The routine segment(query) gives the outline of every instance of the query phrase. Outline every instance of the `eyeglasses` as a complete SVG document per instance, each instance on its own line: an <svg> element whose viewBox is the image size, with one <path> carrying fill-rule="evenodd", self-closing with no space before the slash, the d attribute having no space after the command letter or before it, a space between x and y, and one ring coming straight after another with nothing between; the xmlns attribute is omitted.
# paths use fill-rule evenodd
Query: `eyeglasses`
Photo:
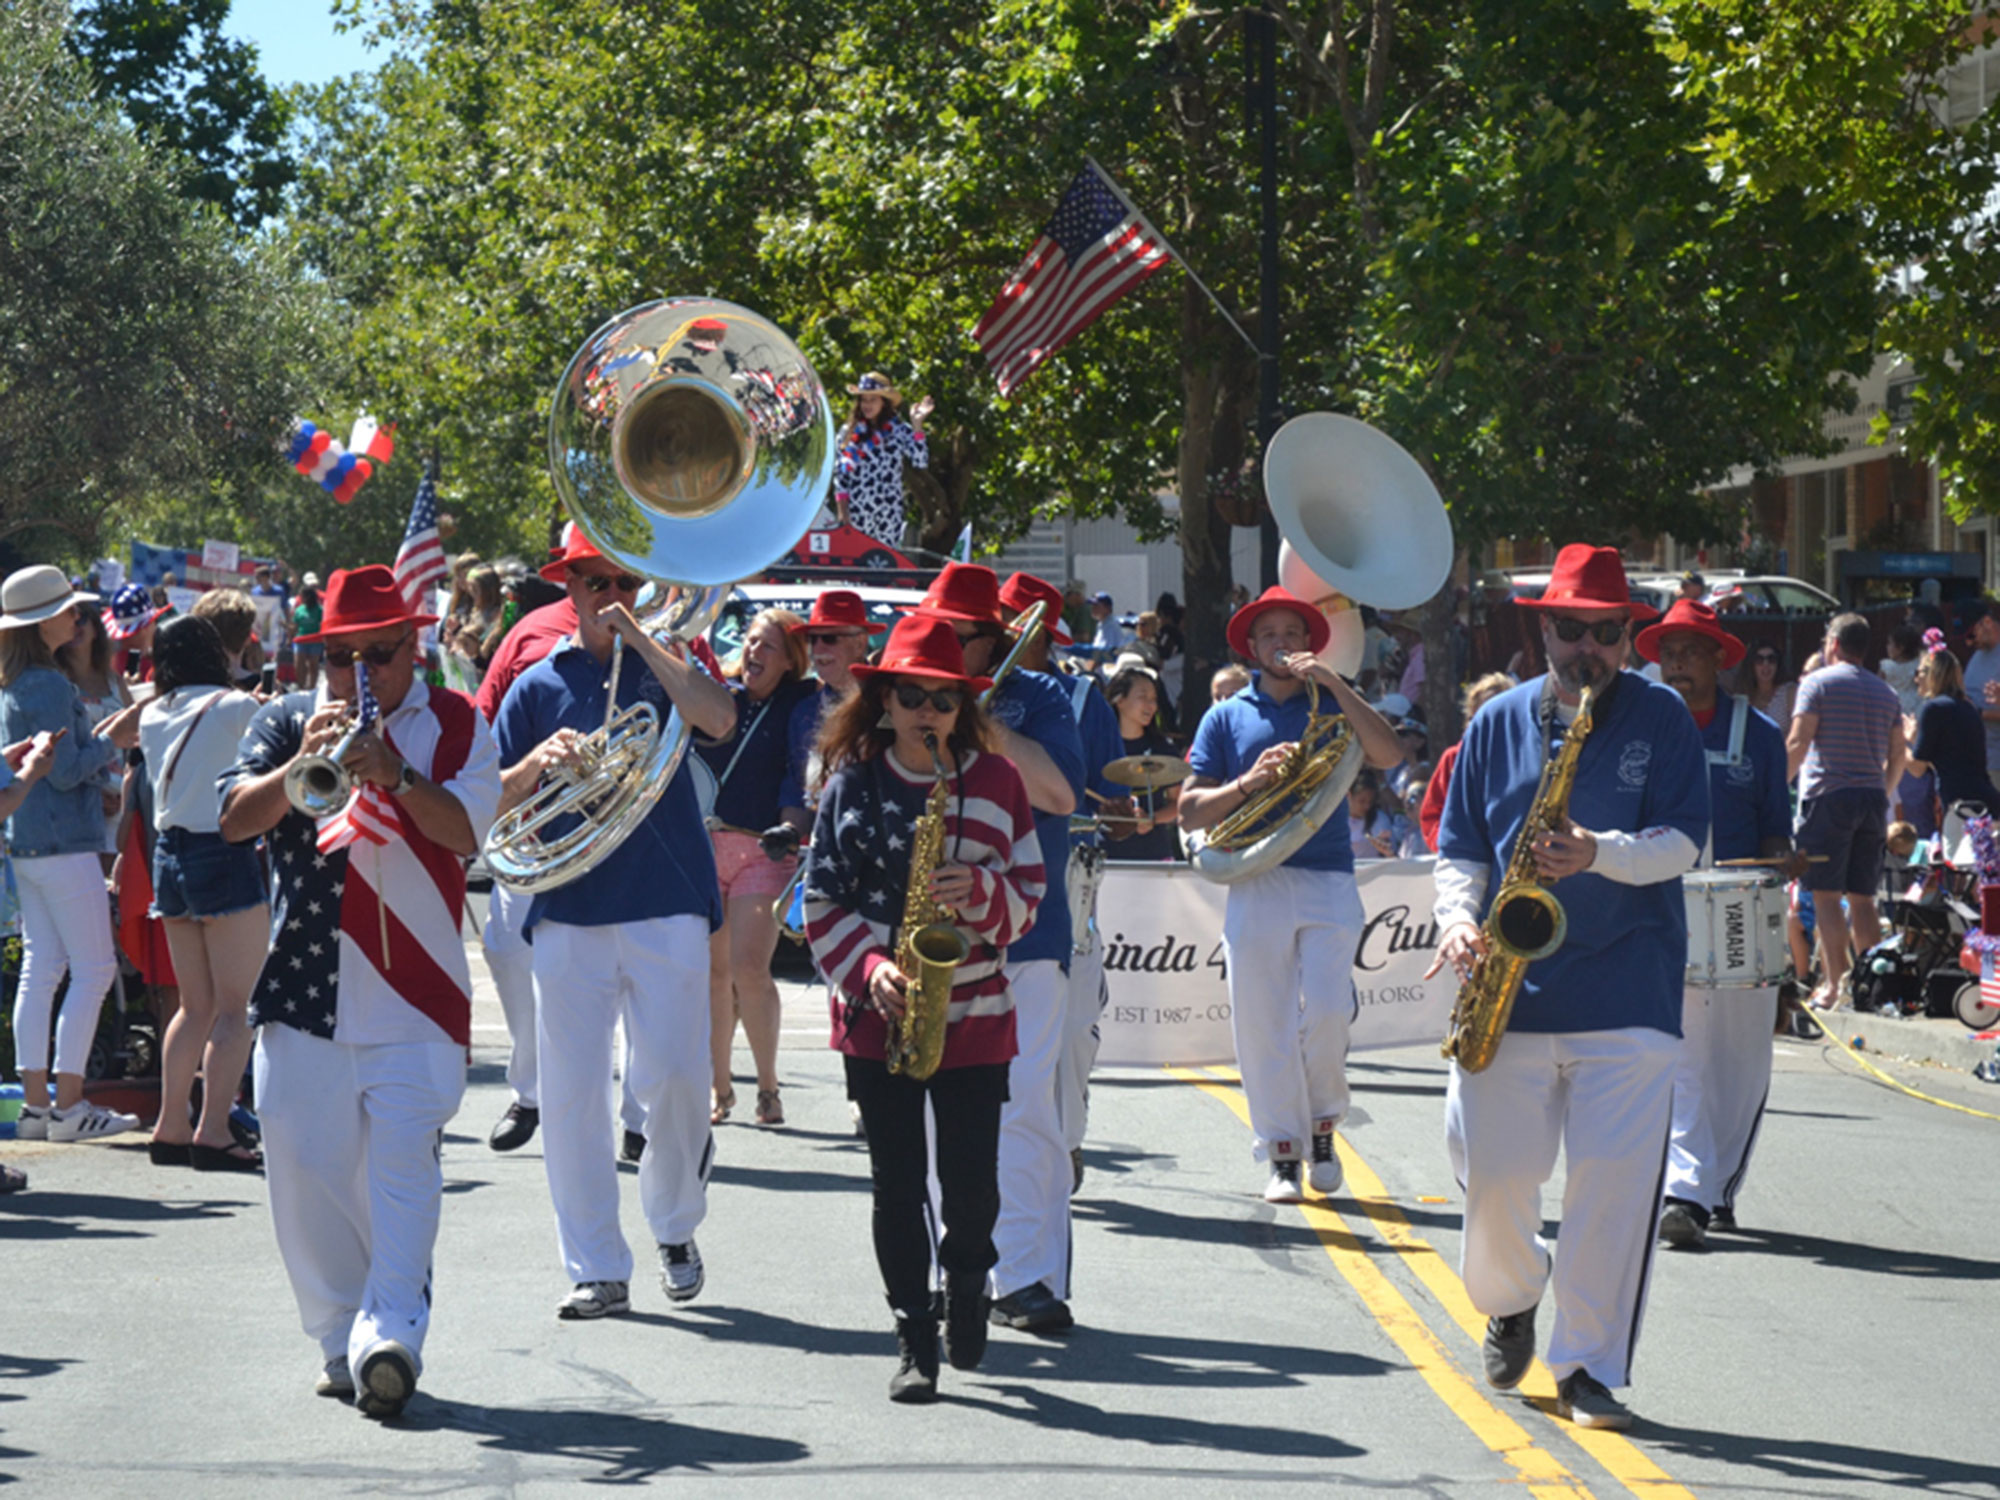
<svg viewBox="0 0 2000 1500"><path fill-rule="evenodd" d="M1562 642L1572 644L1580 642L1587 633L1597 644L1608 647L1618 644L1623 638L1626 630L1626 622L1622 620L1601 620L1593 622L1567 617L1555 617L1551 622L1555 633Z"/></svg>
<svg viewBox="0 0 2000 1500"><path fill-rule="evenodd" d="M805 633L805 641L810 645L829 645L856 638L864 632L856 631L809 631Z"/></svg>
<svg viewBox="0 0 2000 1500"><path fill-rule="evenodd" d="M1755 664L1762 665L1775 665L1779 659L1774 653L1759 653L1755 654L1752 659Z"/></svg>
<svg viewBox="0 0 2000 1500"><path fill-rule="evenodd" d="M594 596L603 594L614 587L622 593L635 594L644 586L646 580L634 575L622 573L611 575L594 575L574 572L569 576L583 584L588 593Z"/></svg>
<svg viewBox="0 0 2000 1500"><path fill-rule="evenodd" d="M894 687L895 698L904 709L913 711L921 709L927 702L939 713L955 713L963 703L964 693L955 689L927 690L912 683L897 683Z"/></svg>
<svg viewBox="0 0 2000 1500"><path fill-rule="evenodd" d="M357 656L371 667L382 668L392 663L415 634L410 631L393 643L380 643L357 651L352 647L327 646L324 653L325 662L331 668L344 670L352 666Z"/></svg>

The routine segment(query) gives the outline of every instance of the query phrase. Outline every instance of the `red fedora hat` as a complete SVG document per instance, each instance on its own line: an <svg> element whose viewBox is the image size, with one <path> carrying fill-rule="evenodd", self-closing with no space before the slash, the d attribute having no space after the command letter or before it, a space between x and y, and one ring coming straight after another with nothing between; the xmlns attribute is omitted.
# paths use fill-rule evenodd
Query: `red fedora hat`
<svg viewBox="0 0 2000 1500"><path fill-rule="evenodd" d="M1041 626L1054 645L1069 646L1075 643L1064 625L1062 616L1063 598L1061 591L1046 581L1027 573L1016 572L1002 583L999 590L999 601L1010 619L1038 603L1047 605Z"/></svg>
<svg viewBox="0 0 2000 1500"><path fill-rule="evenodd" d="M418 626L437 622L437 615L412 612L390 567L373 565L350 570L334 570L323 593L323 618L319 631L295 638L309 643L334 636L378 630L398 625Z"/></svg>
<svg viewBox="0 0 2000 1500"><path fill-rule="evenodd" d="M858 664L852 669L854 677L863 680L876 676L919 676L954 680L977 694L991 686L991 678L969 676L966 672L962 647L949 620L930 613L916 613L903 616L891 630L879 665Z"/></svg>
<svg viewBox="0 0 2000 1500"><path fill-rule="evenodd" d="M1315 655L1325 649L1331 639L1331 627L1319 609L1279 586L1272 586L1255 600L1239 609L1229 621L1226 634L1229 645L1241 656L1253 658L1250 636L1256 620L1269 611L1284 609L1296 612L1305 622L1308 629L1308 650Z"/></svg>
<svg viewBox="0 0 2000 1500"><path fill-rule="evenodd" d="M834 589L823 591L815 598L809 618L787 628L795 634L817 629L855 629L872 635L874 627L868 616L865 602L859 594L849 590Z"/></svg>
<svg viewBox="0 0 2000 1500"><path fill-rule="evenodd" d="M1002 624L1005 619L1000 599L998 578L992 569L980 565L954 562L946 565L933 581L916 610L935 617L978 624Z"/></svg>
<svg viewBox="0 0 2000 1500"><path fill-rule="evenodd" d="M1647 661L1657 662L1664 637L1674 633L1685 632L1706 636L1721 647L1721 666L1725 671L1738 665L1746 653L1746 642L1721 627L1713 609L1705 603L1689 600L1677 600L1663 618L1638 633L1635 642L1638 654Z"/></svg>
<svg viewBox="0 0 2000 1500"><path fill-rule="evenodd" d="M1622 560L1616 549L1571 543L1560 550L1547 587L1539 598L1517 600L1521 608L1617 611L1627 609L1634 624L1659 619L1658 611L1631 599Z"/></svg>
<svg viewBox="0 0 2000 1500"><path fill-rule="evenodd" d="M538 570L541 577L548 581L559 584L567 583L569 565L577 561L602 557L601 553L589 541L578 526L571 522L564 526L562 547L554 550L553 559Z"/></svg>

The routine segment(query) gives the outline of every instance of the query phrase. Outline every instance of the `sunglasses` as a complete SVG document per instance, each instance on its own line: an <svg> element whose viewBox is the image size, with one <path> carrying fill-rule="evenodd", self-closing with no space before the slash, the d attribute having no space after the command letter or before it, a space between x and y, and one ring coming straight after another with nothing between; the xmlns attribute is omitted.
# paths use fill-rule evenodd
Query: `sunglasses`
<svg viewBox="0 0 2000 1500"><path fill-rule="evenodd" d="M1755 653L1752 659L1754 663L1761 665L1766 664L1775 665L1779 658L1773 653Z"/></svg>
<svg viewBox="0 0 2000 1500"><path fill-rule="evenodd" d="M856 631L809 631L805 633L805 641L810 645L830 645L854 638L863 633Z"/></svg>
<svg viewBox="0 0 2000 1500"><path fill-rule="evenodd" d="M911 683L897 683L893 690L897 701L904 709L914 711L923 707L927 701L938 713L955 713L964 701L964 693L955 689L928 690Z"/></svg>
<svg viewBox="0 0 2000 1500"><path fill-rule="evenodd" d="M380 643L357 651L351 647L327 646L324 653L325 662L329 667L344 670L352 666L357 656L371 667L382 668L393 662L413 636L412 631L393 643Z"/></svg>
<svg viewBox="0 0 2000 1500"><path fill-rule="evenodd" d="M1565 643L1573 644L1582 640L1587 633L1597 644L1608 647L1618 644L1623 638L1626 630L1626 622L1622 620L1603 620L1592 622L1566 617L1552 619L1552 626L1558 639Z"/></svg>
<svg viewBox="0 0 2000 1500"><path fill-rule="evenodd" d="M611 575L595 575L572 573L571 577L583 584L587 592L594 596L601 595L614 587L622 593L635 594L644 586L646 580L634 575L622 573Z"/></svg>

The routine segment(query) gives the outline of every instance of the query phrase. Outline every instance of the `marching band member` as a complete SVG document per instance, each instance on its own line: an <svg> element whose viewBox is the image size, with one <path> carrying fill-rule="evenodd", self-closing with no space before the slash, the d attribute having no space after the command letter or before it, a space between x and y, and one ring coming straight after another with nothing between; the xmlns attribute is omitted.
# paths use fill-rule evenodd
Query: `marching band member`
<svg viewBox="0 0 2000 1500"><path fill-rule="evenodd" d="M1229 885L1223 931L1236 1055L1253 1128L1255 1157L1272 1165L1263 1197L1273 1203L1302 1202L1301 1165L1308 1162L1310 1185L1325 1195L1337 1191L1343 1179L1333 1135L1350 1102L1345 1067L1350 1027L1358 1008L1351 972L1365 919L1353 873L1354 860L1345 819L1334 816L1278 868L1247 876ZM1401 753L1394 731L1340 676L1316 658L1331 636L1321 612L1277 586L1233 614L1226 632L1231 648L1258 664L1248 687L1211 707L1201 719L1188 758L1194 773L1183 785L1179 802L1181 825L1192 832L1209 828L1275 782L1284 760L1309 720L1309 681L1334 700L1322 709L1345 714L1371 766L1395 765Z"/></svg>
<svg viewBox="0 0 2000 1500"><path fill-rule="evenodd" d="M431 1258L440 1220L442 1131L462 1100L470 1032L470 973L461 936L466 860L479 848L501 797L497 756L484 722L464 696L425 685L415 669L418 630L435 619L406 605L391 569L377 565L331 574L318 639L326 645L319 692L292 693L265 704L251 719L234 766L219 778L221 834L233 844L265 837L273 872L272 940L252 996L251 1022L258 1027L255 1079L273 1224L306 1331L322 1348L319 1394L354 1398L364 1415L393 1418L415 1390L432 1303ZM331 754L350 730L350 711L374 726L348 750L345 763L361 788L347 809L321 824L290 806L283 783L296 756Z"/></svg>
<svg viewBox="0 0 2000 1500"><path fill-rule="evenodd" d="M1680 1248L1703 1249L1709 1228L1735 1228L1733 1207L1755 1143L1771 1075L1777 989L1774 975L1770 986L1747 991L1687 987L1682 1008L1682 1046L1673 1081L1672 1132L1659 1234L1661 1241ZM1739 697L1717 693L1718 673L1735 668L1745 655L1745 643L1721 627L1708 604L1682 599L1661 620L1637 634L1638 655L1659 664L1664 682L1682 696L1699 729L1709 776L1713 860L1765 858L1783 862L1782 877L1795 879L1806 863L1793 858L1784 736L1775 723ZM1705 935L1691 932L1691 945Z"/></svg>
<svg viewBox="0 0 2000 1500"><path fill-rule="evenodd" d="M1014 765L990 749L989 726L974 697L988 682L971 676L949 623L913 613L892 630L881 667L854 667L862 686L833 712L820 741L829 771L806 877L807 931L816 963L830 984L835 1047L843 1053L849 1096L861 1109L870 1153L875 1253L897 1326L901 1357L889 1398L902 1404L934 1401L938 1371L939 1308L933 1289L925 1103L935 1121L943 1235L934 1252L945 1276L945 1353L955 1369L973 1370L983 1358L987 1335L987 1275L998 1259L993 1231L1000 1208L1000 1135L1016 1032L1015 1000L1005 970L1008 946L1032 920L1046 884L1028 793ZM940 861L930 875L929 894L952 911L972 947L951 980L942 1062L927 1080L889 1071L885 1058L889 1029L904 1013L909 979L897 965L897 928L906 904L916 820L928 813L937 779L931 743L948 779Z"/></svg>
<svg viewBox="0 0 2000 1500"><path fill-rule="evenodd" d="M1065 875L1065 891L1069 895L1072 939L1063 1032L1056 1067L1056 1102L1072 1170L1071 1193L1082 1186L1083 1149L1088 1117L1088 1080L1100 1044L1099 1020L1106 1001L1102 942L1094 927L1095 884L1078 865L1083 858L1104 859L1104 843L1097 834L1075 834ZM1044 580L1017 571L1000 586L1002 609L1010 618L1040 602L1046 605L1043 630L1021 656L1021 668L1050 676L1066 686L1084 757L1087 795L1107 810L1132 812L1125 788L1104 778L1104 768L1124 753L1117 715L1088 673L1064 677L1051 666L1052 648L1074 644L1062 622L1062 591Z"/></svg>
<svg viewBox="0 0 2000 1500"><path fill-rule="evenodd" d="M794 709L811 692L802 680L808 653L791 628L800 622L791 610L761 610L746 626L739 665L724 674L733 696L734 716L730 737L721 741L699 740L694 747L715 777L715 802L709 830L723 899L724 923L711 941L710 976L712 1098L711 1123L726 1121L735 1104L730 1055L739 1017L752 1051L757 1083L756 1124L777 1125L785 1122L777 1077L780 999L770 968L779 933L772 902L789 884L796 856L769 857L761 842L766 830L778 823L788 774L788 728Z"/></svg>
<svg viewBox="0 0 2000 1500"><path fill-rule="evenodd" d="M1082 796L1085 757L1065 687L1049 675L1016 669L1000 684L987 708L997 752L1014 763L1028 792L1048 886L1031 928L1008 947L1006 980L1014 996L1017 1050L1010 1067L1000 1146L1001 1214L994 1233L1000 1258L992 1273L994 1321L1028 1333L1055 1333L1071 1327L1069 1206L1073 1169L1058 1108L1056 1078L1068 1008L1067 977L1073 938L1064 876L1069 846L1068 823ZM994 673L1011 647L994 571L977 565L951 563L936 578L918 608L926 618L948 620L961 643L968 673Z"/></svg>
<svg viewBox="0 0 2000 1500"><path fill-rule="evenodd" d="M692 1300L705 1279L693 1233L705 1214L705 1185L712 1148L707 1106L709 936L721 923L715 863L686 768L676 773L634 834L581 878L535 895L523 925L533 952L544 1162L556 1214L559 1248L573 1289L558 1305L559 1318L586 1319L628 1311L633 1256L621 1230L608 1081L614 1028L622 1016L628 1040L627 1083L646 1113L639 1176L641 1203L659 1248L663 1288L672 1302ZM663 646L642 630L630 607L644 581L573 545L565 555L566 587L578 618L577 632L515 681L494 723L504 771L502 811L521 803L605 721L615 640L625 643L616 683L617 707L652 702L664 723L671 703L696 733L717 737L732 731L736 716L729 692L678 649Z"/></svg>
<svg viewBox="0 0 2000 1500"><path fill-rule="evenodd" d="M817 744L825 718L858 686L852 670L868 656L871 632L865 600L851 590L825 590L816 597L809 618L789 628L803 640L817 686L794 705L788 727L788 774L779 794L786 831L775 825L766 833L767 854L794 853L810 830L823 776L817 757Z"/></svg>
<svg viewBox="0 0 2000 1500"><path fill-rule="evenodd" d="M1562 550L1542 598L1522 604L1539 612L1550 672L1494 698L1468 726L1448 793L1437 862L1439 951L1432 974L1448 962L1463 976L1488 946L1481 924L1496 871L1505 870L1547 764L1588 687L1593 693L1591 728L1580 755L1565 831L1544 836L1533 847L1537 869L1567 911L1567 940L1555 953L1529 966L1493 1062L1477 1074L1451 1067L1447 1101L1447 1143L1466 1198L1461 1273L1473 1304L1489 1318L1484 1345L1485 1378L1498 1390L1517 1386L1535 1357L1535 1317L1545 1286L1553 1284L1556 1310L1546 1359L1558 1382L1559 1412L1580 1426L1622 1428L1632 1419L1611 1389L1626 1385L1646 1292L1668 1143L1686 956L1686 915L1678 876L1693 867L1708 831L1707 784L1698 731L1673 691L1621 668L1631 620L1654 615L1631 602L1617 551L1574 544ZM1561 1149L1568 1156L1560 1243L1553 1255L1540 1233L1542 1191Z"/></svg>

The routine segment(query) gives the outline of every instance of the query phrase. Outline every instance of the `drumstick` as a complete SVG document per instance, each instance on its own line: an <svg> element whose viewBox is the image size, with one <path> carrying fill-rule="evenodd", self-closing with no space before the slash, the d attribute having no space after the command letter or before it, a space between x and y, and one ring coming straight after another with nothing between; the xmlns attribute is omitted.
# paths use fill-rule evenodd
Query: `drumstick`
<svg viewBox="0 0 2000 1500"><path fill-rule="evenodd" d="M1738 858L1714 861L1714 868L1754 867L1776 867L1789 862L1791 856L1771 857ZM1810 855L1805 857L1809 864L1826 863L1830 856L1820 855Z"/></svg>

